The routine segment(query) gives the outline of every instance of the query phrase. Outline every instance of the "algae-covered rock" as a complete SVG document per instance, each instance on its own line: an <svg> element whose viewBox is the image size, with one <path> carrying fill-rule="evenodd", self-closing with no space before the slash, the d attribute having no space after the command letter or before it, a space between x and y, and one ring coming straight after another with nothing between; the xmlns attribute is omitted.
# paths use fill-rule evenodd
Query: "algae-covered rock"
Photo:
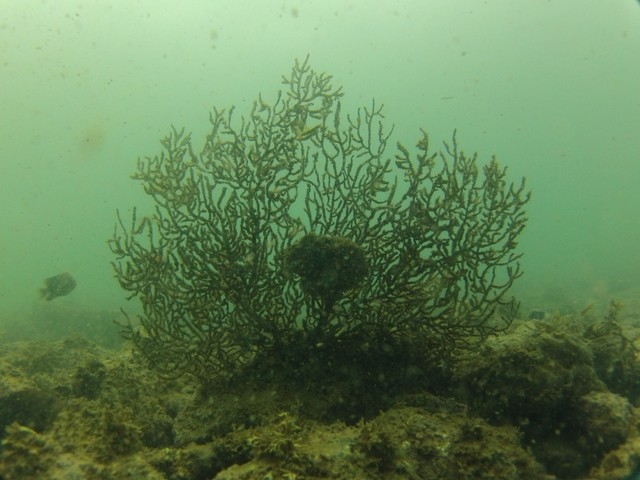
<svg viewBox="0 0 640 480"><path fill-rule="evenodd" d="M638 411L625 396L610 392L596 374L590 342L581 329L539 322L535 326L524 324L504 336L488 339L483 348L455 362L456 399L428 392L430 383L419 379L427 370L417 369L412 375L418 377L415 390L389 390L384 401L370 397L383 393L380 375L373 377L356 368L341 376L334 373L350 364L334 352L332 365L299 366L299 374L315 372L316 387L300 381L292 374L279 381L270 364L250 382L226 383L224 389L203 391L187 378L176 380L160 379L126 351L108 352L76 339L65 342L13 345L0 351L0 404L31 388L34 399L40 394L51 395L59 411L46 421L37 421L35 409L27 407L5 427L0 452L0 479L119 479L224 480L276 478L357 480L396 479L534 479L627 480L640 464L640 424ZM352 399L362 405L360 421L351 421ZM345 425L333 411L349 412ZM32 401L47 413L47 403Z"/></svg>
<svg viewBox="0 0 640 480"><path fill-rule="evenodd" d="M53 462L51 454L52 449L44 436L29 428L17 423L13 423L6 428L2 445L2 455L0 459L0 478L5 480L20 479L24 480L49 478L48 472Z"/></svg>
<svg viewBox="0 0 640 480"><path fill-rule="evenodd" d="M368 478L354 460L351 450L358 429L340 424L326 425L304 419L286 412L282 412L273 416L261 426L233 432L221 439L212 441L206 446L191 446L179 449L182 455L194 455L194 451L200 452L199 461L207 459L209 466L209 472L215 472L214 476L216 480L308 478L354 479L361 478ZM168 471L187 471L199 462L191 462L189 467L181 466L179 459Z"/></svg>
<svg viewBox="0 0 640 480"><path fill-rule="evenodd" d="M109 352L77 337L66 341L47 343L42 342L18 343L7 347L0 354L0 421L2 444L0 451L0 476L1 480L24 479L102 479L106 478L133 479L158 479L163 478L141 454L147 446L164 446L171 442L171 427L156 391L157 378L138 368L132 368L134 363L129 355L122 352ZM163 401L168 403L171 397L168 393Z"/></svg>
<svg viewBox="0 0 640 480"><path fill-rule="evenodd" d="M354 447L355 457L364 464L369 475L365 478L403 478L416 479L437 478L474 479L539 479L548 478L531 453L521 447L519 435L514 427L493 427L482 420L461 414L454 414L442 412L432 413L416 408L406 408L390 410L362 427Z"/></svg>
<svg viewBox="0 0 640 480"><path fill-rule="evenodd" d="M371 421L352 427L336 424L330 426L304 420L285 413L277 415L270 423L241 433L250 447L249 458L223 469L214 478L222 480L270 478L381 479L385 478L420 479L501 479L535 480L548 478L530 453L520 446L518 433L515 429L506 427L492 427L480 419L468 417L462 413L438 412L432 413L417 407L401 407L382 414ZM232 436L238 438L238 432Z"/></svg>
<svg viewBox="0 0 640 480"><path fill-rule="evenodd" d="M586 445L596 454L610 451L622 444L629 436L632 420L632 406L627 399L610 392L591 392L583 397L579 405L579 412L582 419L582 425L584 429L584 440Z"/></svg>
<svg viewBox="0 0 640 480"><path fill-rule="evenodd" d="M598 466L591 471L589 476L589 480L636 480L640 474L640 437L637 432L618 448L606 454ZM636 421L636 430L638 426Z"/></svg>
<svg viewBox="0 0 640 480"><path fill-rule="evenodd" d="M0 440L4 435L4 428L15 422L41 433L51 426L61 407L65 389L65 384L69 374L66 368L56 372L55 366L60 364L54 360L54 349L48 344L39 342L6 345L0 353ZM72 355L68 355L64 367L74 364L70 360ZM43 362L40 358L47 358L50 362Z"/></svg>
<svg viewBox="0 0 640 480"><path fill-rule="evenodd" d="M464 358L459 364L455 374L460 394L475 410L494 422L520 425L530 437L538 437L555 432L566 424L567 416L573 416L575 406L583 396L593 391L605 391L606 387L595 374L591 350L585 341L578 335L548 326L533 328L525 324L506 335L489 339L475 353Z"/></svg>
<svg viewBox="0 0 640 480"><path fill-rule="evenodd" d="M553 322L539 322L534 325L522 324L506 335L488 340L476 354L465 358L459 363L456 374L459 394L474 410L494 423L517 425L523 431L525 443L533 449L537 459L560 478L580 478L601 461L604 455L626 440L629 428L631 405L626 398L610 393L598 373L600 367L594 361L594 338L585 335L585 327L582 323L557 317Z"/></svg>
<svg viewBox="0 0 640 480"><path fill-rule="evenodd" d="M102 383L106 374L106 369L103 363L100 360L92 359L85 364L79 367L74 374L72 385L72 390L75 395L79 396L83 396L90 399L96 398L98 395L102 386Z"/></svg>
<svg viewBox="0 0 640 480"><path fill-rule="evenodd" d="M584 337L593 353L595 371L610 391L627 397L632 403L637 404L640 399L640 362L638 358L638 349L633 340L638 337L638 332L633 332L616 322L608 321L602 321L594 324L585 329Z"/></svg>
<svg viewBox="0 0 640 480"><path fill-rule="evenodd" d="M10 390L4 390L0 395L0 433L8 425L15 422L39 432L46 430L53 422L59 411L61 406L61 400L53 394L46 391L31 387L25 386L25 388Z"/></svg>
<svg viewBox="0 0 640 480"><path fill-rule="evenodd" d="M134 420L130 409L117 406L109 406L97 401L83 401L75 399L69 402L68 407L61 412L59 420L52 430L52 436L66 451L74 451L85 456L93 458L100 463L107 463L118 457L134 454L142 448L142 433L139 423Z"/></svg>

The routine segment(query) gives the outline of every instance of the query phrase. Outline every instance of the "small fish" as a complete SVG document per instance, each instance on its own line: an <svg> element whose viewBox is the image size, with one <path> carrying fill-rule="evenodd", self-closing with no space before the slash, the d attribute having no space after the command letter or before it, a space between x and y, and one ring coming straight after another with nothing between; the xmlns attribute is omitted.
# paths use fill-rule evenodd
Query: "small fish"
<svg viewBox="0 0 640 480"><path fill-rule="evenodd" d="M533 309L535 310L531 310L528 316L529 320L544 320L546 316L547 318L547 313L543 310L537 309Z"/></svg>
<svg viewBox="0 0 640 480"><path fill-rule="evenodd" d="M45 287L40 289L40 294L45 300L50 301L59 296L65 296L72 292L76 286L76 282L70 273L66 272L61 274L45 279Z"/></svg>
<svg viewBox="0 0 640 480"><path fill-rule="evenodd" d="M294 130L295 135L295 139L299 141L303 141L308 139L314 136L317 131L323 126L319 124L311 127L307 127L303 125L301 127L300 125L295 127Z"/></svg>

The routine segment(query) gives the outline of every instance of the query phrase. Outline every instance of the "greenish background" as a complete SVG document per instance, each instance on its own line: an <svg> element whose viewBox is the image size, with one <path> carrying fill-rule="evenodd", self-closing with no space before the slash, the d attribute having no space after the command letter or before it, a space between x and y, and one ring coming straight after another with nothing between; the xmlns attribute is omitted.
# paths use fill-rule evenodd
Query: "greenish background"
<svg viewBox="0 0 640 480"><path fill-rule="evenodd" d="M0 0L0 321L15 323L43 311L37 292L44 278L67 270L77 278L78 288L69 296L51 303L92 310L132 309L113 278L106 240L112 235L116 207L127 213L132 205L149 206L137 183L129 179L138 157L158 153L160 140L173 124L191 129L198 143L208 126L209 108L234 104L244 112L258 92L272 99L283 73L288 73L295 58L310 54L313 68L333 74L336 84L344 85L346 109L376 100L385 104L388 122L396 125L396 138L408 146L417 142L419 126L428 130L437 146L457 127L459 143L467 151L478 151L483 162L495 154L515 178L525 175L535 195L528 207L530 221L521 241L525 274L516 292L534 303L553 297L558 301L606 302L620 290L639 287L640 275L640 6L635 0L413 0L261 0L139 0Z"/></svg>

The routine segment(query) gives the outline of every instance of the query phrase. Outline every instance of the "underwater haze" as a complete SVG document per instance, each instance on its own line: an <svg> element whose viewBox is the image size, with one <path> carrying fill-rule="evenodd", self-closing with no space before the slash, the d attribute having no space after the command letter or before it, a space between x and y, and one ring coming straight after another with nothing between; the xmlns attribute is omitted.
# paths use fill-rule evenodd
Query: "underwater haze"
<svg viewBox="0 0 640 480"><path fill-rule="evenodd" d="M537 298L557 297L605 304L620 291L640 283L640 4L634 0L541 1L537 0L350 0L258 1L0 0L0 217L0 320L31 315L44 300L37 298L44 279L65 272L73 273L78 288L53 302L116 311L128 304L114 277L107 240L112 234L118 208L126 219L133 205L150 210L150 201L131 177L139 157L160 153L160 140L174 126L192 131L197 143L206 133L211 108L235 105L241 114L260 91L270 99L295 61L309 55L312 68L331 74L346 93L344 111L376 101L384 104L388 124L395 124L394 139L411 146L418 140L420 127L429 131L434 144L449 140L454 129L465 152L478 151L482 164L494 154L515 180L525 175L534 195L527 207L529 222L520 242L525 273L514 292L534 305Z"/></svg>

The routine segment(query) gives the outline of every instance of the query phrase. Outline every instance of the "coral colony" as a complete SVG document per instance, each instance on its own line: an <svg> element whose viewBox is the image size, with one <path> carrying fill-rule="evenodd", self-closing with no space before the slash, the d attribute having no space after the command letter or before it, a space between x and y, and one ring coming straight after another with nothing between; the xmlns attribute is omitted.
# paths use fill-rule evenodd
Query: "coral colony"
<svg viewBox="0 0 640 480"><path fill-rule="evenodd" d="M341 110L342 89L334 86L330 75L313 71L307 60L295 63L289 76L283 77L284 89L270 101L259 95L247 115L240 116L232 109L215 109L210 115L211 128L200 151L196 151L189 134L174 128L164 140L159 155L139 160L134 177L155 202L155 213L142 217L134 209L130 222L120 216L110 246L117 258L114 265L120 285L143 303L143 315L123 326L139 352L158 370L167 374L192 374L206 383L229 377L268 356L282 359L283 365L320 360L329 368L334 352L367 352L367 360L391 348L409 348L427 364L441 364L454 351L505 329L514 317L517 303L506 294L521 273L516 240L527 222L523 208L530 198L524 179L513 185L494 158L483 166L460 149L455 136L438 151L431 148L428 135L423 130L415 148L388 146L392 129L384 126L382 108L375 102L348 115Z"/></svg>

